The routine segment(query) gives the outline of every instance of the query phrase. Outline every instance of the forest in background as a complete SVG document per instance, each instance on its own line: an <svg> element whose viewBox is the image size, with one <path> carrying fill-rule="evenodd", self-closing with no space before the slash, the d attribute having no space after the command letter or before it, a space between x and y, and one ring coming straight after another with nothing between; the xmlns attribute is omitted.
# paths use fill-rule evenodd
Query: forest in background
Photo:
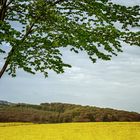
<svg viewBox="0 0 140 140"><path fill-rule="evenodd" d="M39 105L34 105L30 104L20 103L14 104L16 103L10 103L6 101L0 101L0 122L24 122L43 123L56 123L75 122L107 122L118 121L122 122L129 121L140 121L140 114L135 112L130 112L121 110L117 110L108 108L101 108L93 106L85 106L72 104L60 103L42 103Z"/></svg>

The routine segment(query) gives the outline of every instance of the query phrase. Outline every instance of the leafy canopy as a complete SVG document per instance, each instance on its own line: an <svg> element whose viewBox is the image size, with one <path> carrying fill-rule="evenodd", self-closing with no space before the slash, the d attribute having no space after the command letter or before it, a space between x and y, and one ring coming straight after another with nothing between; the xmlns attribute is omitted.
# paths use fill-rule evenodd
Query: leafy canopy
<svg viewBox="0 0 140 140"><path fill-rule="evenodd" d="M140 27L140 6L127 7L120 5L114 4L108 0L1 0L0 5L0 54L5 53L4 44L8 45L10 50L5 59L5 63L2 68L0 74L0 78L6 70L10 75L15 76L17 68L21 68L25 71L33 74L37 71L44 73L45 76L48 76L48 70L52 70L58 73L63 73L65 67L70 67L70 65L66 64L62 61L62 48L67 47L72 51L76 53L80 51L85 51L93 62L96 62L96 59L110 60L113 55L117 55L117 52L122 52L121 46L121 42L127 43L131 45L135 45L140 46L140 31L135 32L131 29Z"/></svg>

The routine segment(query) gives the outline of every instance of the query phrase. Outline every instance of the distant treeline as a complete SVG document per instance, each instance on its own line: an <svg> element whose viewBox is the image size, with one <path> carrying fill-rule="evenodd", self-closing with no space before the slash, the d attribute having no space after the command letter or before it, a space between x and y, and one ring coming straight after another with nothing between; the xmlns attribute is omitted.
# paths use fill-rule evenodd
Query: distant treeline
<svg viewBox="0 0 140 140"><path fill-rule="evenodd" d="M23 104L19 103L21 104L1 104L0 107L0 122L25 122L44 123L55 123L74 122L98 122L123 121L140 121L140 114L133 112L129 112L125 111L117 110L106 108L102 108L87 106L76 105L72 104L56 103L43 103L39 105Z"/></svg>

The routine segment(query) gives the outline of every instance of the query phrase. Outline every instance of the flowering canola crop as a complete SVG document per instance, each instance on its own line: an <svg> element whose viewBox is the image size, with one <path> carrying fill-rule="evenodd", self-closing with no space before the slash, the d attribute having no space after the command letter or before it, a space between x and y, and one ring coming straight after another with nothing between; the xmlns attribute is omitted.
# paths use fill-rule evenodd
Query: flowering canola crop
<svg viewBox="0 0 140 140"><path fill-rule="evenodd" d="M140 140L140 122L100 122L96 123L72 123L52 124L41 124L23 123L0 123L0 140Z"/></svg>

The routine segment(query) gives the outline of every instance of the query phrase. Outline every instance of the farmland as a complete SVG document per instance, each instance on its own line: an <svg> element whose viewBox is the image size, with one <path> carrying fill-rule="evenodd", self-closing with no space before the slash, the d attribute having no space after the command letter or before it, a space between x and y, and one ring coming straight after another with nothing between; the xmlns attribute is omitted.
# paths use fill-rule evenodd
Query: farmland
<svg viewBox="0 0 140 140"><path fill-rule="evenodd" d="M0 140L139 140L140 138L140 123L138 122L95 122L89 123L91 122L87 123L72 123L52 124L43 124L23 123L0 123Z"/></svg>

